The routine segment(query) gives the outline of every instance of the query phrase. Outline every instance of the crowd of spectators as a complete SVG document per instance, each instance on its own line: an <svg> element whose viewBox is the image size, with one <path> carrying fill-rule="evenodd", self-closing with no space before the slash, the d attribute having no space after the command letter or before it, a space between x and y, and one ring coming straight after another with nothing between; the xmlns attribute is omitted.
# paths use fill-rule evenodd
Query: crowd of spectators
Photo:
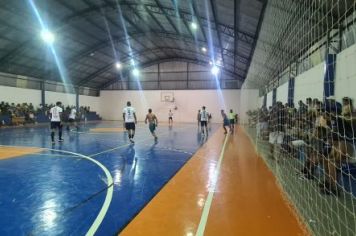
<svg viewBox="0 0 356 236"><path fill-rule="evenodd" d="M10 103L2 101L0 104L0 115L3 119L0 120L0 126L26 124L37 123L37 116L41 115L46 117L50 117L49 110L56 105L52 104L48 104L35 106L31 103L24 103L20 104ZM78 120L85 120L87 112L90 112L90 107L81 106L77 114ZM73 106L63 106L64 116L64 120L68 116ZM6 124L4 117L9 117L11 122Z"/></svg>
<svg viewBox="0 0 356 236"><path fill-rule="evenodd" d="M270 156L278 161L275 149L278 148L278 154L285 153L292 157L299 158L301 148L305 154L301 171L301 176L306 179L316 179L316 168L322 168L324 173L323 181L320 187L321 192L328 194L338 194L340 190L337 183L342 169L342 165L349 162L354 155L355 145L355 140L356 122L352 100L345 96L340 104L334 97L329 97L322 101L317 99L307 98L305 102L298 100L298 108L294 107L294 104L283 104L279 102L269 108L263 107L257 111L251 119L256 120L257 126L257 138L268 140L270 144Z"/></svg>

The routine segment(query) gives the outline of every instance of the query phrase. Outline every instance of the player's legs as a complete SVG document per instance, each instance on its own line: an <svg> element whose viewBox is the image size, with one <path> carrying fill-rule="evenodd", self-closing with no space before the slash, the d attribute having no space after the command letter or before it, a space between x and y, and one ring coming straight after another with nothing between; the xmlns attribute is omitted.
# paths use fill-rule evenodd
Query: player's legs
<svg viewBox="0 0 356 236"><path fill-rule="evenodd" d="M62 130L63 126L60 122L58 124L58 128L59 142L62 142L63 141L62 136Z"/></svg>
<svg viewBox="0 0 356 236"><path fill-rule="evenodd" d="M130 124L129 123L125 123L125 129L126 129L128 134L128 138L131 140L131 131Z"/></svg>
<svg viewBox="0 0 356 236"><path fill-rule="evenodd" d="M69 119L67 125L67 129L66 127L67 131L70 131L73 125L73 119Z"/></svg>
<svg viewBox="0 0 356 236"><path fill-rule="evenodd" d="M230 132L233 133L234 129L234 120L232 119L230 119Z"/></svg>
<svg viewBox="0 0 356 236"><path fill-rule="evenodd" d="M126 125L128 130L129 138L131 143L134 143L133 139L135 134L135 123L131 122L133 123L127 123L127 125Z"/></svg>
<svg viewBox="0 0 356 236"><path fill-rule="evenodd" d="M135 125L133 122L132 126L133 124L132 130L132 134L131 135L133 140L135 133Z"/></svg>
<svg viewBox="0 0 356 236"><path fill-rule="evenodd" d="M207 121L201 121L201 126L202 134L206 133L207 134L208 133L207 126Z"/></svg>
<svg viewBox="0 0 356 236"><path fill-rule="evenodd" d="M157 139L157 135L155 134L156 124L149 124L149 129L152 135L155 139Z"/></svg>
<svg viewBox="0 0 356 236"><path fill-rule="evenodd" d="M225 126L225 124L223 124L224 134L227 134L227 130Z"/></svg>
<svg viewBox="0 0 356 236"><path fill-rule="evenodd" d="M77 121L78 120L74 120L74 125L77 131L79 131L79 125Z"/></svg>
<svg viewBox="0 0 356 236"><path fill-rule="evenodd" d="M55 128L54 122L50 122L51 136L52 145L54 142Z"/></svg>

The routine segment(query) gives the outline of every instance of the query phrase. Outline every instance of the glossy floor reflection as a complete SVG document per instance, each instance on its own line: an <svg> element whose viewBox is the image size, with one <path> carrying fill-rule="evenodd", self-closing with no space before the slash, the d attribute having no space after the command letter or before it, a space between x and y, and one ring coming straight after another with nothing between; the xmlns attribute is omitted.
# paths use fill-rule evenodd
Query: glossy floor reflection
<svg viewBox="0 0 356 236"><path fill-rule="evenodd" d="M239 128L235 133L227 138L223 158L220 158L225 137L220 129L187 163L177 174L156 196L123 231L121 235L129 236L144 235L182 235L199 236L203 235L246 236L258 236L262 235L281 236L297 236L308 235L305 227L299 224L297 217L291 210L284 199L273 175L263 161L256 153L252 144L243 130ZM207 205L209 210L206 223L200 220L204 217L204 210ZM211 205L208 204L208 197L210 192L214 192ZM219 160L221 160L220 173L216 174ZM201 227L204 233L197 233ZM211 187L216 183L215 188Z"/></svg>
<svg viewBox="0 0 356 236"><path fill-rule="evenodd" d="M154 142L147 127L143 124L138 126L135 145L130 145L125 132L120 129L121 124L116 122L101 122L81 127L80 132L64 132L64 143L52 146L50 142L50 131L47 127L0 129L0 136L0 171L0 235L85 235L97 220L100 214L104 212L103 219L99 223L96 235L112 235L121 231L177 172L206 141L199 133L195 124L176 125L172 128L166 126L158 127L159 142ZM104 203L108 197L109 189L113 191L107 211L103 211ZM214 124L211 128L211 135L218 129ZM105 170L107 170L113 182L111 185ZM118 132L112 132L111 128Z"/></svg>

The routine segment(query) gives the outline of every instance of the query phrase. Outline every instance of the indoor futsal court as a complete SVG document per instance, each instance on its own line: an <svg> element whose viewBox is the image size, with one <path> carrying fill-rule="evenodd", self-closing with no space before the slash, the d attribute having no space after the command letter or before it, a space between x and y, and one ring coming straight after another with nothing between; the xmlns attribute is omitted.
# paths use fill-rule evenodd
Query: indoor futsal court
<svg viewBox="0 0 356 236"><path fill-rule="evenodd" d="M0 236L74 235L101 236L121 235L126 236L204 236L356 236L356 112L353 103L356 98L356 0L33 0L1 0L0 5Z"/></svg>

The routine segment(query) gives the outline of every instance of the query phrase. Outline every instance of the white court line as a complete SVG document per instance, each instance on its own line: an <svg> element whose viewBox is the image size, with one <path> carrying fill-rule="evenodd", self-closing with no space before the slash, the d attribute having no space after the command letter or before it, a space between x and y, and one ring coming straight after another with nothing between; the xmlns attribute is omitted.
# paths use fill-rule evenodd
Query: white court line
<svg viewBox="0 0 356 236"><path fill-rule="evenodd" d="M213 181L212 185L213 186L209 187L209 192L205 202L202 214L199 225L197 231L195 235L198 236L203 236L206 226L207 221L213 198L219 176L221 165L222 162L224 158L224 154L226 146L227 141L229 136L229 134L227 134L222 148L218 162L214 172L214 176L212 177Z"/></svg>
<svg viewBox="0 0 356 236"><path fill-rule="evenodd" d="M104 172L106 176L107 180L107 191L105 199L103 204L99 212L99 213L89 229L86 234L88 236L93 236L99 227L103 220L107 212L111 202L113 194L113 179L108 169L102 164L98 161L88 156L83 155L78 153L62 150L53 149L47 148L41 148L41 149L59 152L70 154L88 160L92 162L101 168ZM10 147L5 145L0 145L0 146L5 147ZM19 146L10 146L13 147L21 147Z"/></svg>
<svg viewBox="0 0 356 236"><path fill-rule="evenodd" d="M115 150L121 149L121 148L133 145L135 145L131 143L127 143L122 145L121 145L117 147L105 150L101 152L89 155L91 157L97 156L106 153L111 152ZM153 140L153 137L149 137L151 138L140 139L142 140L135 141L135 144L145 142L149 140ZM160 134L159 133L158 143L161 138L160 137L170 134L170 131ZM186 129L191 127L186 127L184 128L180 128L176 131L180 130L179 131Z"/></svg>

